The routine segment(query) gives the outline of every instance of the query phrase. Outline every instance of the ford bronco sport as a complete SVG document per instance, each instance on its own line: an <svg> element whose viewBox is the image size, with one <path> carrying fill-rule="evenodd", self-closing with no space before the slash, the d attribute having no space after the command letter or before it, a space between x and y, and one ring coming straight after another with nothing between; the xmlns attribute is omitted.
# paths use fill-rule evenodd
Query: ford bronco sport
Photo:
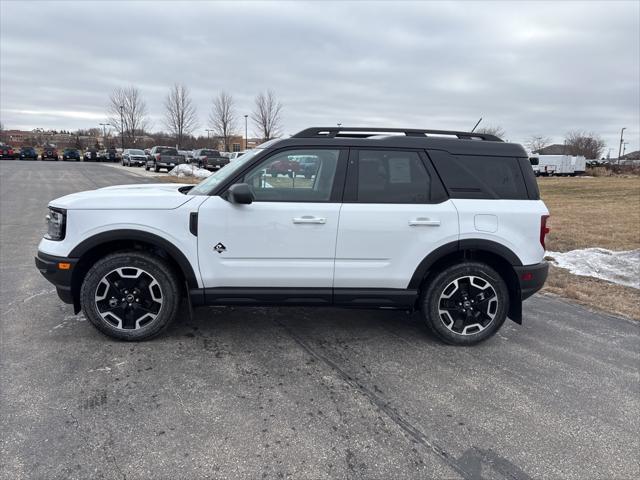
<svg viewBox="0 0 640 480"><path fill-rule="evenodd" d="M544 258L548 211L539 196L538 186L524 148L488 134L431 130L329 127L307 129L287 139L272 140L247 153L197 185L162 184L115 186L69 195L49 202L48 231L40 243L35 265L54 284L61 299L83 313L103 333L122 340L143 340L158 334L176 318L181 298L194 307L208 305L274 305L335 306L418 310L431 330L444 342L461 345L475 344L495 334L507 318L522 323L522 301L541 288L549 270ZM311 176L270 176L273 165L314 158L316 172Z"/></svg>

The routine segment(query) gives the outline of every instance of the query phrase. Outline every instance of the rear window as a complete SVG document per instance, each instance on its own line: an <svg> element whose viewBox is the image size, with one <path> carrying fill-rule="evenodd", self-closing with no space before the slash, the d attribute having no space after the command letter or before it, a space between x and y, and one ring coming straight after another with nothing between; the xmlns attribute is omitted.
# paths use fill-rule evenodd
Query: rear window
<svg viewBox="0 0 640 480"><path fill-rule="evenodd" d="M156 151L157 153L169 155L173 155L175 156L179 154L175 148L158 148Z"/></svg>
<svg viewBox="0 0 640 480"><path fill-rule="evenodd" d="M209 156L219 156L219 152L218 151L210 150L202 150L200 153L200 155Z"/></svg>
<svg viewBox="0 0 640 480"><path fill-rule="evenodd" d="M448 152L437 150L429 150L429 154L449 193L452 198L488 198L511 199L529 199L528 194L518 158L512 157L457 155L452 155Z"/></svg>

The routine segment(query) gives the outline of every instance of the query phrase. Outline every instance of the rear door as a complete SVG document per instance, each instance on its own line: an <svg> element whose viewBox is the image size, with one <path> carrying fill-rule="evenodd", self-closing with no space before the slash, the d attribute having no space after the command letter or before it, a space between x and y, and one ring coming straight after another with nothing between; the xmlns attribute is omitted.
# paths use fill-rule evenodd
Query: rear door
<svg viewBox="0 0 640 480"><path fill-rule="evenodd" d="M445 244L458 240L459 228L456 208L448 198L440 181L424 152L413 150L379 149L352 149L350 153L344 199L340 214L336 252L334 283L334 293L338 302L341 293L348 295L348 291L341 289L406 289L418 265L433 250Z"/></svg>

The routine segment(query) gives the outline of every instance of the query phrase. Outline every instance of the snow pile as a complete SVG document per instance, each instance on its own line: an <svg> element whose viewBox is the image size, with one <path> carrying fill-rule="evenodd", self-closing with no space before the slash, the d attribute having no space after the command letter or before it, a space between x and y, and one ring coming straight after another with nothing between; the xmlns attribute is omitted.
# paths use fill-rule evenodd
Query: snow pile
<svg viewBox="0 0 640 480"><path fill-rule="evenodd" d="M615 283L640 289L640 249L616 252L601 248L585 248L562 253L549 251L545 253L553 263L559 267L567 269L573 274L598 278Z"/></svg>
<svg viewBox="0 0 640 480"><path fill-rule="evenodd" d="M199 168L197 166L188 164L180 164L174 168L167 174L181 178L186 177L205 178L209 177L213 173L205 169Z"/></svg>

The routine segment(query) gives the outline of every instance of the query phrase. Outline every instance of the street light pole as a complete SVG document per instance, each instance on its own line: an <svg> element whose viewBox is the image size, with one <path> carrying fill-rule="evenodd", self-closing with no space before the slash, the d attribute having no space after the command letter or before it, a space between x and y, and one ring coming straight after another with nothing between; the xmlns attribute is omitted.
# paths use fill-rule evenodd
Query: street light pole
<svg viewBox="0 0 640 480"><path fill-rule="evenodd" d="M101 125L103 130L103 147L107 148L106 147L106 126L111 125L108 123L101 123L98 125Z"/></svg>
<svg viewBox="0 0 640 480"><path fill-rule="evenodd" d="M211 129L206 129L207 135L207 147L210 148L210 132L211 132L215 131Z"/></svg>
<svg viewBox="0 0 640 480"><path fill-rule="evenodd" d="M623 133L626 128L627 127L623 127L621 130L620 141L618 157L618 163L620 162L621 152L622 152L623 140Z"/></svg>
<svg viewBox="0 0 640 480"><path fill-rule="evenodd" d="M124 127L123 120L123 112L124 106L122 105L120 105L120 109L121 123L121 148L123 152L124 150L124 142L123 131Z"/></svg>
<svg viewBox="0 0 640 480"><path fill-rule="evenodd" d="M248 115L246 114L244 115L245 119L245 146L244 150L247 150L248 148Z"/></svg>

